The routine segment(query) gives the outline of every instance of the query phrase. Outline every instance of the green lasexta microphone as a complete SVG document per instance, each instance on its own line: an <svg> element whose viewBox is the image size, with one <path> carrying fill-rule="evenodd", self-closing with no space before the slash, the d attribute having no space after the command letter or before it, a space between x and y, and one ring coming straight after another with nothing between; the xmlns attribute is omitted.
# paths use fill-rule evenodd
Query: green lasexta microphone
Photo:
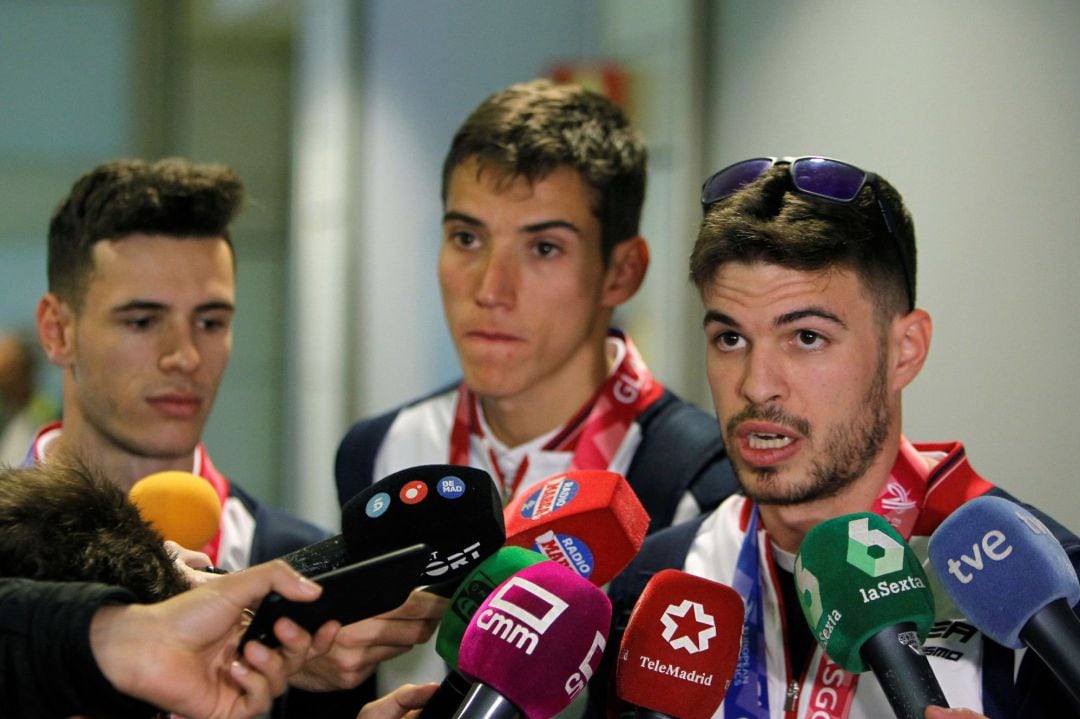
<svg viewBox="0 0 1080 719"><path fill-rule="evenodd" d="M896 530L881 516L870 513L855 513L831 519L813 528L802 542L795 562L794 577L803 612L814 636L830 659L850 673L874 672L898 719L922 719L926 705L948 706L938 682L921 647L934 621L934 601L925 572L916 556Z"/></svg>

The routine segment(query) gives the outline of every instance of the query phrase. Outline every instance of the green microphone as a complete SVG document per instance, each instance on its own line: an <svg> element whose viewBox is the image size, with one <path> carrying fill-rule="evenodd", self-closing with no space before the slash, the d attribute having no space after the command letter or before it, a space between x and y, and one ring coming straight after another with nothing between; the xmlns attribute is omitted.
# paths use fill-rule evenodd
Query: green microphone
<svg viewBox="0 0 1080 719"><path fill-rule="evenodd" d="M873 671L898 719L922 719L926 705L949 706L921 647L934 621L934 602L927 577L917 557L896 530L884 518L872 513L855 513L828 520L810 530L801 545L795 562L794 577L802 610L815 637L830 659L850 673Z"/></svg>
<svg viewBox="0 0 1080 719"><path fill-rule="evenodd" d="M551 561L537 552L515 546L506 546L501 548L478 565L459 585L451 597L437 633L435 647L437 653L450 667L449 673L419 715L419 719L447 719L455 713L471 688L473 683L457 672L458 654L463 636L473 615L486 598L504 581L524 568L543 561Z"/></svg>

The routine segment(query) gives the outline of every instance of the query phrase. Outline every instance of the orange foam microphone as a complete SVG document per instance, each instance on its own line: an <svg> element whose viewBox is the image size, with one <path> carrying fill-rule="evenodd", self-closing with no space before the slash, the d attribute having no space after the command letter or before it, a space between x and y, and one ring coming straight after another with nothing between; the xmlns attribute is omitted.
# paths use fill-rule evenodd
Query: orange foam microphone
<svg viewBox="0 0 1080 719"><path fill-rule="evenodd" d="M215 491L208 481L189 472L177 471L163 471L146 476L135 483L129 493L130 499L138 508L142 517L165 539L174 541L188 549L199 550L213 538L218 530L221 512L221 504Z"/></svg>

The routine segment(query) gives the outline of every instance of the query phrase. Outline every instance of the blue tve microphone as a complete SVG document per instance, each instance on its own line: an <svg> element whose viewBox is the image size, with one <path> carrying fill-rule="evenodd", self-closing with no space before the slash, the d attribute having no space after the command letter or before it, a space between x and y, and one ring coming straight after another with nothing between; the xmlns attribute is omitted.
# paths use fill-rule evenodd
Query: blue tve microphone
<svg viewBox="0 0 1080 719"><path fill-rule="evenodd" d="M1000 497L984 496L970 500L950 515L933 534L929 543L930 562L946 591L966 617L987 636L1002 645L1016 649L1027 646L1038 655L1075 698L1080 699L1080 621L1071 608L1080 600L1080 581L1064 549L1043 522L1024 507Z"/></svg>

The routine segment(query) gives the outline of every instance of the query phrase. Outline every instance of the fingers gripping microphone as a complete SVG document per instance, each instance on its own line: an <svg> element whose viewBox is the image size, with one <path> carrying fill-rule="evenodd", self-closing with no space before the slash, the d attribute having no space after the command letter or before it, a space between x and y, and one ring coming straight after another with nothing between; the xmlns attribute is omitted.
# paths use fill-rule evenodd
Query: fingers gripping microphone
<svg viewBox="0 0 1080 719"><path fill-rule="evenodd" d="M433 551L424 571L422 584L441 583L442 593L448 596L462 577L503 544L505 537L501 500L490 474L475 468L451 465L424 465L402 470L374 483L348 501L342 509L342 534L298 550L284 557L295 569L308 576L339 568L343 565L417 543L427 544Z"/></svg>
<svg viewBox="0 0 1080 719"><path fill-rule="evenodd" d="M950 515L932 535L929 545L930 562L948 594L974 625L999 644L1016 649L1027 645L1040 657L1067 690L1080 700L1080 622L1072 608L1080 599L1080 582L1066 552L1042 521L1020 505L1000 497L985 496L970 500Z"/></svg>
<svg viewBox="0 0 1080 719"><path fill-rule="evenodd" d="M619 698L639 707L634 716L642 718L710 719L722 702L735 671L740 649L745 605L737 592L725 585L672 569L665 569L652 576L632 611L621 643L616 668L616 692Z"/></svg>
<svg viewBox="0 0 1080 719"><path fill-rule="evenodd" d="M859 673L872 669L898 719L922 719L926 705L949 706L921 646L934 620L933 597L919 560L892 526L877 514L859 513L838 517L819 524L805 536L796 558L794 576L803 612L816 639L830 658L848 672Z"/></svg>
<svg viewBox="0 0 1080 719"><path fill-rule="evenodd" d="M459 671L475 683L454 718L506 719L523 715L527 719L548 719L567 707L583 690L599 664L606 641L611 618L611 605L604 592L577 574L552 562L542 562L521 570L502 583L480 606L465 631L459 654Z"/></svg>
<svg viewBox="0 0 1080 719"><path fill-rule="evenodd" d="M165 539L174 541L186 548L199 550L212 540L219 530L221 504L216 492L207 480L188 472L178 471L163 471L146 476L135 483L129 493L130 500L138 507L140 515Z"/></svg>
<svg viewBox="0 0 1080 719"><path fill-rule="evenodd" d="M518 547L504 547L486 559L463 579L450 599L449 606L441 621L436 637L435 650L451 669L436 692L427 702L420 715L421 719L449 719L462 703L472 684L457 671L460 646L469 622L482 602L494 591L496 587L521 569L548 560L538 553Z"/></svg>
<svg viewBox="0 0 1080 719"><path fill-rule="evenodd" d="M531 493L522 494L505 508L506 544L532 549L573 570L598 586L608 583L629 563L641 546L649 523L648 514L625 479L617 473L599 470L575 470L554 476L540 483Z"/></svg>

